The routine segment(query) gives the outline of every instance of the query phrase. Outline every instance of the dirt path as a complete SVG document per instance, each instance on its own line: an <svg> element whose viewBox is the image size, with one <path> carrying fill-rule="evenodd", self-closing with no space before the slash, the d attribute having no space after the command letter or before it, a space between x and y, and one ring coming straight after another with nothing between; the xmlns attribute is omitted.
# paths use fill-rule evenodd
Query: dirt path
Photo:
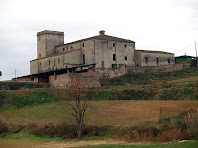
<svg viewBox="0 0 198 148"><path fill-rule="evenodd" d="M110 139L112 140L99 140L89 141L91 140L87 141L81 141L75 142L77 141L69 142L52 142L37 146L34 148L63 148L78 147L94 146L101 145L120 145L118 144L127 145L132 144L132 143L128 143L121 141L114 140ZM143 143L141 143L133 143L135 145L139 145Z"/></svg>
<svg viewBox="0 0 198 148"><path fill-rule="evenodd" d="M80 147L94 146L101 145L120 145L118 144L125 145L144 145L149 143L127 143L122 141L112 140L114 139L104 140L98 140L78 141L60 142L48 142L30 141L18 140L4 139L0 139L0 148L63 148Z"/></svg>

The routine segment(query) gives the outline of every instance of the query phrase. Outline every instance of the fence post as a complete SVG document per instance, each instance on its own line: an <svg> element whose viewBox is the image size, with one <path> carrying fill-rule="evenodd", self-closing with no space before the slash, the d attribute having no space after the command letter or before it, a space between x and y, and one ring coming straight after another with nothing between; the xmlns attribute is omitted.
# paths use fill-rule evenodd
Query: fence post
<svg viewBox="0 0 198 148"><path fill-rule="evenodd" d="M162 117L162 108L160 106L160 112L159 117L159 121L161 121Z"/></svg>

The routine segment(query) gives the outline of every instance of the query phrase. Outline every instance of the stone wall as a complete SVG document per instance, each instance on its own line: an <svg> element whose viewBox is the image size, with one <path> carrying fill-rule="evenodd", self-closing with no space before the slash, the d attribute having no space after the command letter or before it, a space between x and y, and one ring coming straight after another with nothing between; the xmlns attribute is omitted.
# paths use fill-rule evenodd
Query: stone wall
<svg viewBox="0 0 198 148"><path fill-rule="evenodd" d="M120 42L101 40L95 40L94 44L95 48L94 50L95 56L95 63L97 63L96 68L99 69L117 67L119 67L119 65L133 66L135 65L134 58L135 43L130 43ZM113 57L114 56L116 57Z"/></svg>
<svg viewBox="0 0 198 148"><path fill-rule="evenodd" d="M102 77L114 78L112 77L117 77L123 75L127 73L127 68L124 66L120 66L122 67L119 67L113 70L109 68L109 69L98 70L97 72L100 79Z"/></svg>
<svg viewBox="0 0 198 148"><path fill-rule="evenodd" d="M177 63L179 64L169 65L160 66L146 67L130 67L126 68L129 69L126 71L131 72L169 72L176 71L184 69L189 68L191 67L191 63Z"/></svg>
<svg viewBox="0 0 198 148"><path fill-rule="evenodd" d="M149 72L167 72L176 71L184 69L189 68L191 67L191 63L178 63L180 64L168 65L159 66L147 67L124 67L126 66L120 67L114 70L110 69L104 69L100 71L97 71L99 78L103 77L107 77L111 78L120 76L126 74L128 72L146 72L144 73Z"/></svg>
<svg viewBox="0 0 198 148"><path fill-rule="evenodd" d="M38 32L37 35L37 58L40 58L45 57L49 55L55 54L56 53L55 48L55 46L62 45L64 44L64 32L50 31L44 30L46 31Z"/></svg>
<svg viewBox="0 0 198 148"><path fill-rule="evenodd" d="M34 74L42 73L51 71L64 69L68 67L68 68L72 67L72 65L74 66L82 64L82 50L76 50L63 54L61 54L47 57L34 60L30 62L30 73L31 75Z"/></svg>
<svg viewBox="0 0 198 148"><path fill-rule="evenodd" d="M52 87L54 88L63 89L68 87L69 86L70 86L72 79L72 77L75 77L80 78L81 87L99 87L101 86L100 83L99 79L96 72L88 72L84 73L80 73L78 74L76 73L62 74L54 76L50 76L49 78L49 82L50 82Z"/></svg>

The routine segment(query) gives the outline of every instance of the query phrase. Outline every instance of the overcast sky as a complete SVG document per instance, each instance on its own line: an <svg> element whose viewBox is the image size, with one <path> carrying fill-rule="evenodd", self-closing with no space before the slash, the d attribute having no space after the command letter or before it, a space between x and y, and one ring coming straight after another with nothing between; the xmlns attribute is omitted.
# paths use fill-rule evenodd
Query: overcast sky
<svg viewBox="0 0 198 148"><path fill-rule="evenodd" d="M177 56L186 54L192 56L196 56L194 42L198 42L198 0L0 0L0 70L3 74L0 78L0 80L7 80L15 77L15 68L16 70L16 77L30 74L30 66L29 61L36 58L37 52L36 33L45 30L63 31L65 34L65 43L97 35L100 30L105 30L107 35L109 35L132 40L136 42L136 49L165 51L173 53Z"/></svg>

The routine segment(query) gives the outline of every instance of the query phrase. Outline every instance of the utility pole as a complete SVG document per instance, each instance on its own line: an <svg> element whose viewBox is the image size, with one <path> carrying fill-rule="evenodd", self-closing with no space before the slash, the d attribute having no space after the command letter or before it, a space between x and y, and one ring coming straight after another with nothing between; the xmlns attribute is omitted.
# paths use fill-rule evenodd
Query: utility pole
<svg viewBox="0 0 198 148"><path fill-rule="evenodd" d="M195 45L196 55L196 63L197 65L195 66L198 66L198 62L197 55L197 50L196 43L195 41Z"/></svg>
<svg viewBox="0 0 198 148"><path fill-rule="evenodd" d="M15 81L16 79L16 68L15 70Z"/></svg>

